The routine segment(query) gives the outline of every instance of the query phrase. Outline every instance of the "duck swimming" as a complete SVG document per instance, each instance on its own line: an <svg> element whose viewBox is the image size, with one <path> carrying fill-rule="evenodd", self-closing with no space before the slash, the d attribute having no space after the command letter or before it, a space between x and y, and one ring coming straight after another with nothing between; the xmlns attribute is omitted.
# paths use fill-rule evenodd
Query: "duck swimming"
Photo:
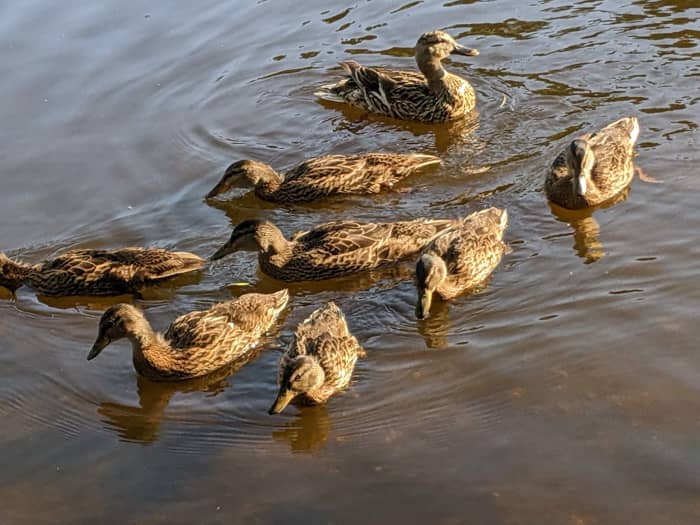
<svg viewBox="0 0 700 525"><path fill-rule="evenodd" d="M474 109L476 100L475 91L468 81L443 69L442 60L453 54L465 56L475 56L479 54L477 50L464 47L443 31L434 31L422 34L415 45L415 57L420 73L363 66L351 60L340 63L348 78L335 84L323 86L316 94L320 99L332 102L345 103L363 110L399 119L432 123L444 122L462 117Z"/></svg>
<svg viewBox="0 0 700 525"><path fill-rule="evenodd" d="M549 200L566 209L580 209L598 205L618 195L631 183L635 169L633 164L634 146L640 131L638 119L634 117L625 117L614 122L592 134L585 135L571 142L555 159L546 177L545 184L545 192Z"/></svg>
<svg viewBox="0 0 700 525"><path fill-rule="evenodd" d="M250 293L233 300L216 304L207 310L191 312L175 319L164 334L155 332L141 310L130 304L117 304L106 310L100 319L97 339L87 357L89 361L98 356L106 346L112 342L125 337L131 341L134 367L139 374L151 380L164 381L183 380L203 376L222 368L242 356L256 345L264 333L270 329L286 306L289 299L287 289L271 294Z"/></svg>
<svg viewBox="0 0 700 525"><path fill-rule="evenodd" d="M370 153L359 155L331 155L309 159L291 169L283 177L267 164L251 160L241 160L230 165L221 180L207 195L208 199L217 197L229 191L241 182L252 185L257 196L264 200L284 204L314 201L333 195L372 194L391 189L395 184L423 167L440 164L440 158L431 155L415 154Z"/></svg>
<svg viewBox="0 0 700 525"><path fill-rule="evenodd" d="M450 228L438 236L426 246L416 264L416 285L418 293L416 308L416 318L423 319L429 316L433 295L436 294L444 300L450 300L483 283L498 265L507 248L502 240L508 221L507 210L493 207L471 214L454 227Z"/></svg>
<svg viewBox="0 0 700 525"><path fill-rule="evenodd" d="M236 226L230 238L211 258L215 260L242 249L251 249L258 252L258 258L261 270L273 278L288 282L329 279L376 268L416 255L441 232L459 223L459 220L421 218L410 221L387 223L367 223L341 220L321 224L308 231L298 232L288 241L276 226L269 221L251 220L243 221Z"/></svg>
<svg viewBox="0 0 700 525"><path fill-rule="evenodd" d="M0 253L0 284L13 292L22 285L28 285L41 294L48 296L105 296L135 293L144 287L162 280L201 269L205 261L197 255L187 252L175 252L154 248L141 248L134 247L111 250L96 250L90 249L69 251L43 263L32 265L10 259L4 253Z"/></svg>
<svg viewBox="0 0 700 525"><path fill-rule="evenodd" d="M279 392L273 404L269 410L269 414L281 413L289 403L296 398L307 404L323 404L337 392L345 388L350 382L357 359L366 355L356 338L350 334L343 312L331 301L325 306L316 310L297 327L294 339L280 359L278 376Z"/></svg>

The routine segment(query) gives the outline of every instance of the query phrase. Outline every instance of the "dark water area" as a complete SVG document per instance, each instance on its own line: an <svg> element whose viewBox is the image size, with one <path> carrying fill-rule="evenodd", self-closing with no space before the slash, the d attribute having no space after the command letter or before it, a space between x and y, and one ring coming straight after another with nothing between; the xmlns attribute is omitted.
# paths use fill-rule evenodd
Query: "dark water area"
<svg viewBox="0 0 700 525"><path fill-rule="evenodd" d="M152 245L210 255L242 218L269 218L288 233L339 217L381 221L423 216L454 218L491 205L508 208L510 253L481 292L437 307L430 320L415 322L415 290L406 268L324 283L292 285L292 306L255 361L200 381L169 386L136 378L126 342L110 346L95 362L85 360L107 300L63 301L38 297L28 288L0 296L0 523L298 523L671 524L700 523L700 328L697 322L700 282L698 142L700 118L700 6L697 1L628 0L387 2L124 2L68 3L35 0L0 4L1 96L0 101L0 249L32 263L69 248ZM450 60L446 67L472 81L478 94L478 119L437 126L416 125L373 117L314 100L315 87L337 78L339 59L412 70L412 48L420 32L443 27L480 56ZM438 153L444 165L405 181L412 191L343 199L293 209L262 203L250 194L227 206L207 206L202 199L231 161L253 157L283 169L313 155L370 151ZM635 181L620 203L592 212L563 213L550 208L541 189L545 170L560 148L571 139L627 114L640 117L637 165L664 184ZM296 325L317 306L331 299L338 303L369 356L358 363L351 387L322 407L294 408L275 418L265 413L275 395L278 355ZM209 265L201 278L147 291L137 303L159 329L176 316L251 290L274 291L280 284L256 272L255 255L244 252Z"/></svg>

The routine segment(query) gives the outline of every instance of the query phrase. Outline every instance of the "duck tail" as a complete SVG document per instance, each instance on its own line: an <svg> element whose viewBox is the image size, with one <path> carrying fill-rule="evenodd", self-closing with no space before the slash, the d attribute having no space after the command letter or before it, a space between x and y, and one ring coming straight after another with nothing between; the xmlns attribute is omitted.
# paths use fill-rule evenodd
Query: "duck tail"
<svg viewBox="0 0 700 525"><path fill-rule="evenodd" d="M362 67L360 64L353 60L349 60L339 63L344 70L344 74L348 77L338 82L322 86L313 94L322 100L339 103L348 103L347 97L358 87L353 79L353 72Z"/></svg>
<svg viewBox="0 0 700 525"><path fill-rule="evenodd" d="M411 169L420 169L424 167L441 164L441 159L435 156L426 154L412 154L411 156L415 163L411 165Z"/></svg>
<svg viewBox="0 0 700 525"><path fill-rule="evenodd" d="M0 286L4 287L13 292L22 285L24 281L28 276L32 268L30 265L9 259L4 253L0 252Z"/></svg>

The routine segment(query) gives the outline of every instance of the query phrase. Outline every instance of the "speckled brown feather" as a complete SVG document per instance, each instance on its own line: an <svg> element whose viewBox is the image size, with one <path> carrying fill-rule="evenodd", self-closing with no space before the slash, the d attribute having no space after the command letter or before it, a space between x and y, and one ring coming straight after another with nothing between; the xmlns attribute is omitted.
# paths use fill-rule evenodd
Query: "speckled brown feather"
<svg viewBox="0 0 700 525"><path fill-rule="evenodd" d="M273 278L288 281L321 280L350 274L393 263L415 255L438 234L458 222L450 219L421 219L392 223L363 223L351 221L336 221L322 224L306 232L298 232L288 242L271 222L258 225L258 244L263 238L267 249L259 249L259 261L261 269Z"/></svg>
<svg viewBox="0 0 700 525"><path fill-rule="evenodd" d="M345 318L341 310L331 301L325 306L316 310L297 327L294 339L280 359L278 381L281 385L288 380L288 375L292 372L291 367L292 360L299 355L308 355L317 360L325 374L325 381L319 389L305 393L305 402L312 404L325 402L334 394L349 384L358 357L365 357L366 354L355 337L350 334Z"/></svg>
<svg viewBox="0 0 700 525"><path fill-rule="evenodd" d="M49 296L62 296L85 295L100 296L133 293L145 286L160 280L201 269L205 261L192 253L184 252L174 252L153 248L125 248L114 250L77 250L64 253L55 258L36 265L28 265L11 261L8 265L9 259L1 260L3 273L11 270L20 275L21 279L15 278L15 288L22 284L30 286L40 293ZM0 276L0 285L5 280Z"/></svg>
<svg viewBox="0 0 700 525"><path fill-rule="evenodd" d="M309 159L295 167L285 174L281 183L275 185L263 184L256 186L256 194L266 200L283 203L308 202L334 195L363 194L373 194L390 189L398 182L422 167L440 163L440 159L430 155L408 154L371 153L360 155L333 155Z"/></svg>
<svg viewBox="0 0 700 525"><path fill-rule="evenodd" d="M127 335L132 341L134 368L142 375L154 380L180 380L203 376L221 368L240 358L255 347L259 340L273 325L288 302L288 294L285 289L273 294L246 294L234 300L216 304L207 310L191 312L175 319L163 335L156 333L140 311L129 305L118 305L124 324L129 327Z"/></svg>
<svg viewBox="0 0 700 525"><path fill-rule="evenodd" d="M399 119L435 123L457 119L472 111L475 106L476 95L469 81L444 70L442 60L452 53L472 56L479 53L475 50L467 50L446 33L440 30L422 34L415 45L415 59L421 73L363 66L351 59L340 63L348 77L335 84L323 86L316 94L319 98L334 102L346 103L367 111Z"/></svg>
<svg viewBox="0 0 700 525"><path fill-rule="evenodd" d="M447 277L435 291L444 299L449 300L475 287L487 279L499 263L507 247L502 239L507 223L507 211L496 208L490 208L469 215L458 225L449 229L432 241L425 249L423 253L438 256L444 261L447 268Z"/></svg>
<svg viewBox="0 0 700 525"><path fill-rule="evenodd" d="M436 92L430 88L422 75L414 72L362 66L355 61L349 60L341 64L350 78L329 88L333 93L348 103L367 111L403 120L412 120L430 123L438 123L456 119L471 111L475 107L476 95L470 83L456 75L446 72L443 78L443 88Z"/></svg>
<svg viewBox="0 0 700 525"><path fill-rule="evenodd" d="M631 183L634 173L633 157L635 144L639 131L638 119L628 116L612 123L593 134L585 135L579 138L586 140L594 153L595 163L591 173L591 183L584 197L573 193L572 176L566 162L566 149L556 157L547 175L545 182L545 191L549 200L565 208L572 209L579 209L598 205L619 194Z"/></svg>

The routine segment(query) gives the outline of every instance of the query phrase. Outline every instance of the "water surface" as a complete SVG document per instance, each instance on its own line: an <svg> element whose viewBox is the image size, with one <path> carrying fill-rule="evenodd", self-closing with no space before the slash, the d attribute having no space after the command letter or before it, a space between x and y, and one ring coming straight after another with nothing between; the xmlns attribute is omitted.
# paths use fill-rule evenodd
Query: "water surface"
<svg viewBox="0 0 700 525"><path fill-rule="evenodd" d="M507 207L511 218L507 238L512 250L482 292L436 308L428 321L415 323L413 286L401 270L317 285L292 285L293 306L256 360L239 370L185 385L157 385L135 378L126 343L114 344L93 362L85 361L105 301L48 301L25 289L0 301L0 459L0 523L281 523L679 524L700 522L700 355L697 351L700 262L697 156L700 65L698 2L649 0L396 2L135 2L62 3L34 0L0 6L1 139L0 249L34 262L68 248L153 245L210 255L241 219L266 217L288 233L337 217L377 220L459 216L490 205ZM421 31L444 27L481 56L451 60L447 67L473 81L479 97L479 119L440 126L413 126L314 101L313 88L338 76L337 61L349 58L372 64L413 69L412 46ZM208 207L202 199L230 161L250 156L284 169L311 155L368 150L440 154L444 166L406 181L403 193L345 199L298 209L276 207L246 196L230 206ZM566 141L626 114L641 118L638 165L665 184L635 182L621 203L592 213L554 214L541 190L545 168ZM352 387L326 406L266 415L274 396L278 355L297 322L331 298L339 304L369 355L358 363ZM201 280L152 290L136 301L159 329L175 316L249 290L275 291L280 285L256 272L252 254L239 254L212 265Z"/></svg>

